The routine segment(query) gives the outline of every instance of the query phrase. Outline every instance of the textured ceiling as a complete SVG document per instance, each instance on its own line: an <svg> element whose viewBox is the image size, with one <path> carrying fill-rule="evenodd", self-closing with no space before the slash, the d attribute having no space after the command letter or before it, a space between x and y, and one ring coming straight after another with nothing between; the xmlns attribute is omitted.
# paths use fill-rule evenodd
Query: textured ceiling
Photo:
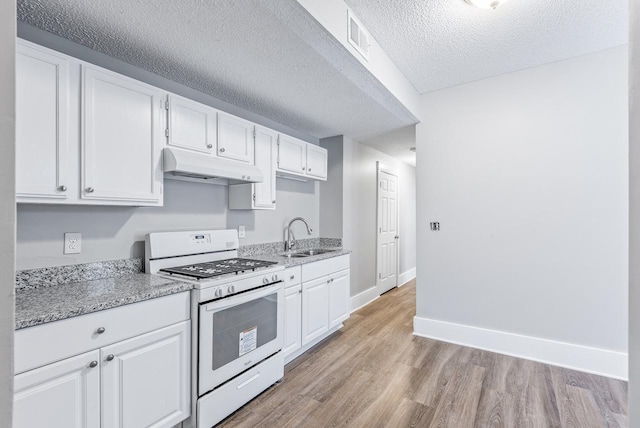
<svg viewBox="0 0 640 428"><path fill-rule="evenodd" d="M363 141L364 144L383 152L401 161L416 167L416 156L415 152L411 152L409 149L416 146L416 138L415 125L411 125Z"/></svg>
<svg viewBox="0 0 640 428"><path fill-rule="evenodd" d="M495 10L478 9L462 0L345 0L386 53L420 93L432 91L605 49L627 43L628 35L628 0L509 0Z"/></svg>
<svg viewBox="0 0 640 428"><path fill-rule="evenodd" d="M416 122L415 118L354 58L294 0L155 0L18 0L18 17L21 21L218 98L242 108L318 138L342 134L358 139L364 139Z"/></svg>

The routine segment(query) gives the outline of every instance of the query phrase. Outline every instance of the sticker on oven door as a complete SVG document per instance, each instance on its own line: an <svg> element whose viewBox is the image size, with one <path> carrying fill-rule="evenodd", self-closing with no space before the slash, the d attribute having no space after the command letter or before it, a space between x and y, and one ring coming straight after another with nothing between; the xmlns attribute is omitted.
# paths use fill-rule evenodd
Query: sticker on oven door
<svg viewBox="0 0 640 428"><path fill-rule="evenodd" d="M239 335L239 357L255 349L257 345L257 325L251 328L241 332Z"/></svg>

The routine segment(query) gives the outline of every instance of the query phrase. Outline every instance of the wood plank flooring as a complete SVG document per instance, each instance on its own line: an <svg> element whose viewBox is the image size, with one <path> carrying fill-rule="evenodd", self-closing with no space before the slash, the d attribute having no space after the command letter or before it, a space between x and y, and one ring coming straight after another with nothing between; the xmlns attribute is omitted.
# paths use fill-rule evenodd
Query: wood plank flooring
<svg viewBox="0 0 640 428"><path fill-rule="evenodd" d="M493 353L413 336L412 325L415 312L415 283L411 282L382 296L378 300L354 313L343 329L288 365L282 383L272 387L221 423L220 427L388 427L509 428L513 427L622 428L627 426L627 386L625 382Z"/></svg>

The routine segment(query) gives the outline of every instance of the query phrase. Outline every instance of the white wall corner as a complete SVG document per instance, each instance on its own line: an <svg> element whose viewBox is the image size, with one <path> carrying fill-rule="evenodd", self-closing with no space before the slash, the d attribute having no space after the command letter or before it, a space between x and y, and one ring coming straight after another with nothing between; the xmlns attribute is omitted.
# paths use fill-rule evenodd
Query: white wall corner
<svg viewBox="0 0 640 428"><path fill-rule="evenodd" d="M375 300L379 297L378 287L374 286L354 296L352 296L350 301L351 313L352 313L367 305Z"/></svg>
<svg viewBox="0 0 640 428"><path fill-rule="evenodd" d="M533 337L436 320L415 316L414 321L414 335L480 349L488 351L525 359L622 380L628 380L628 353L619 352Z"/></svg>
<svg viewBox="0 0 640 428"><path fill-rule="evenodd" d="M415 278L416 278L416 267L414 267L399 275L399 279L398 280L399 287L404 285L411 280Z"/></svg>

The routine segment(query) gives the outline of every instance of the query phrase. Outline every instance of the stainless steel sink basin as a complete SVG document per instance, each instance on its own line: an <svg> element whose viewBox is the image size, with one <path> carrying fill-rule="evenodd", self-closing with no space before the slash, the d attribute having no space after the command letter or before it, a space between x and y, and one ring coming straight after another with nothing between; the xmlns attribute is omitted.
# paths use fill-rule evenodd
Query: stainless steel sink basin
<svg viewBox="0 0 640 428"><path fill-rule="evenodd" d="M338 251L334 249L319 248L315 248L317 249L300 250L290 254L289 256L294 258L298 258L307 257L323 254L331 252Z"/></svg>

